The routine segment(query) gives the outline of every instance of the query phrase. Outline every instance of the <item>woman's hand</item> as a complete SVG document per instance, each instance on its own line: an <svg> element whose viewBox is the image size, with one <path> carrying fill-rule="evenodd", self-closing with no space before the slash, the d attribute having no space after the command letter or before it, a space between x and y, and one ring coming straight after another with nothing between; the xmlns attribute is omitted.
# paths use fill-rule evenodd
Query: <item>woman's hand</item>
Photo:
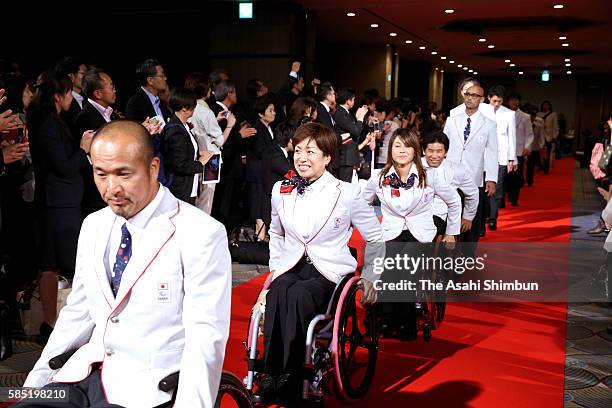
<svg viewBox="0 0 612 408"><path fill-rule="evenodd" d="M359 284L363 290L363 295L361 299L361 305L370 305L376 303L377 299L377 292L374 287L373 283L366 279L360 278Z"/></svg>
<svg viewBox="0 0 612 408"><path fill-rule="evenodd" d="M199 153L199 158L198 160L204 165L207 163L214 154L212 151L204 150L200 150Z"/></svg>

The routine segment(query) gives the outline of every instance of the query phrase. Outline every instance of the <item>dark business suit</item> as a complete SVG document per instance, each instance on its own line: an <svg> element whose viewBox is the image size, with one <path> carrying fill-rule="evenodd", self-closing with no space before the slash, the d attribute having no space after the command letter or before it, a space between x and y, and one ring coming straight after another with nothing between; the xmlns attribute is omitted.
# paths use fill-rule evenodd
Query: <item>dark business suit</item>
<svg viewBox="0 0 612 408"><path fill-rule="evenodd" d="M268 225L270 225L271 219L271 200L272 190L275 183L284 179L284 175L291 169L293 168L293 162L291 153L286 157L281 147L277 144L273 144L266 149L265 153L265 159L263 162L263 188L266 197L264 211L264 222Z"/></svg>
<svg viewBox="0 0 612 408"><path fill-rule="evenodd" d="M41 231L41 270L60 269L61 274L70 277L74 274L77 244L81 221L81 205L83 194L83 179L81 175L82 169L89 165L85 151L76 147L67 125L57 115L49 115L38 123L31 122L29 138L36 185L35 200Z"/></svg>
<svg viewBox="0 0 612 408"><path fill-rule="evenodd" d="M90 165L83 168L82 174L84 185L84 192L82 204L82 214L83 218L92 213L100 209L104 208L107 204L102 198L94 182L93 167ZM90 130L96 131L107 122L102 115L92 104L85 102L83 109L76 117L76 127L78 134L82 135L85 131ZM111 121L119 119L119 117L114 111L111 115Z"/></svg>
<svg viewBox="0 0 612 408"><path fill-rule="evenodd" d="M255 127L257 133L253 136L246 140L247 150L246 178L248 185L250 216L252 220L263 219L266 207L264 203L266 200L263 184L263 160L268 158L265 155L266 150L273 145L272 135L266 126L261 120L256 120Z"/></svg>
<svg viewBox="0 0 612 408"><path fill-rule="evenodd" d="M81 135L83 134L78 132L78 128L76 124L76 119L78 115L82 110L81 106L78 104L77 100L73 97L69 110L61 113L61 117L67 125L73 137L73 141L75 144L75 148L79 148ZM86 102L86 99L83 100L83 106Z"/></svg>
<svg viewBox="0 0 612 408"><path fill-rule="evenodd" d="M165 161L165 167L172 175L172 180L168 188L178 198L184 201L194 204L196 198L190 196L193 188L193 181L196 174L203 172L203 166L201 162L194 160L195 150L189 134L186 128L177 116L173 115L166 126L163 137L161 150Z"/></svg>
<svg viewBox="0 0 612 408"><path fill-rule="evenodd" d="M341 138L338 133L331 115L331 111L329 113L320 101L317 105L317 117L316 122L322 124L331 130L336 134L337 138L337 144L338 148L335 155L334 159L330 163L328 167L334 176L338 176L338 174L340 159L339 148L342 144Z"/></svg>
<svg viewBox="0 0 612 408"><path fill-rule="evenodd" d="M126 118L141 123L148 117L151 118L158 116L151 101L148 96L142 88L141 88L128 100L125 111ZM171 110L160 101L160 108L164 119L166 123L172 114Z"/></svg>
<svg viewBox="0 0 612 408"><path fill-rule="evenodd" d="M358 149L358 145L363 129L363 122L357 121L344 107L339 106L336 110L333 116L337 133L341 134L346 133L350 133L350 139L347 139L344 143L339 146L338 168L338 178L343 181L347 182L351 182L353 174L353 170L359 165L360 159L360 155Z"/></svg>

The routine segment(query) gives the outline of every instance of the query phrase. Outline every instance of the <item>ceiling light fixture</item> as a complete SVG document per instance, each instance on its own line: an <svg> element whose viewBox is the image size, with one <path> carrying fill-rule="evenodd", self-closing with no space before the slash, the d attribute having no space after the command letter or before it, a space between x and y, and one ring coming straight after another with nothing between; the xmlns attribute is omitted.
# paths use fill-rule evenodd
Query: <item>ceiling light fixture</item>
<svg viewBox="0 0 612 408"><path fill-rule="evenodd" d="M573 71L566 71L566 72L568 75L573 73L571 72Z"/></svg>
<svg viewBox="0 0 612 408"><path fill-rule="evenodd" d="M440 57L442 60L446 60L448 58L446 56L442 56Z"/></svg>
<svg viewBox="0 0 612 408"><path fill-rule="evenodd" d="M514 67L517 66L513 63L509 64L510 67Z"/></svg>
<svg viewBox="0 0 612 408"><path fill-rule="evenodd" d="M566 67L570 67L571 65L571 63L566 63L565 65Z"/></svg>
<svg viewBox="0 0 612 408"><path fill-rule="evenodd" d="M558 39L561 40L565 40L568 38L565 36L559 36Z"/></svg>
<svg viewBox="0 0 612 408"><path fill-rule="evenodd" d="M477 41L482 42L486 42L487 41L486 38L479 38L479 40Z"/></svg>
<svg viewBox="0 0 612 408"><path fill-rule="evenodd" d="M448 61L450 64L454 64L456 62L454 60L450 60Z"/></svg>
<svg viewBox="0 0 612 408"><path fill-rule="evenodd" d="M458 65L456 66L460 68L464 66L462 64L458 64Z"/></svg>
<svg viewBox="0 0 612 408"><path fill-rule="evenodd" d="M469 73L473 73L474 71L471 69L468 70Z"/></svg>
<svg viewBox="0 0 612 408"><path fill-rule="evenodd" d="M493 49L495 46L492 44L491 44L487 46L489 49Z"/></svg>
<svg viewBox="0 0 612 408"><path fill-rule="evenodd" d="M509 59L505 59L504 61L505 63L509 63L512 61Z"/></svg>
<svg viewBox="0 0 612 408"><path fill-rule="evenodd" d="M569 58L564 59L565 62L569 62L572 60Z"/></svg>
<svg viewBox="0 0 612 408"><path fill-rule="evenodd" d="M478 75L478 72L476 71L473 72L474 75Z"/></svg>
<svg viewBox="0 0 612 408"><path fill-rule="evenodd" d="M564 47L569 47L569 43L562 43L561 45Z"/></svg>
<svg viewBox="0 0 612 408"><path fill-rule="evenodd" d="M347 16L350 17L354 17L357 15L353 12L349 12L345 15Z"/></svg>
<svg viewBox="0 0 612 408"><path fill-rule="evenodd" d="M388 34L392 37L398 36L397 35L397 33L393 32L392 32Z"/></svg>
<svg viewBox="0 0 612 408"><path fill-rule="evenodd" d="M463 67L463 70L468 70L468 67Z"/></svg>
<svg viewBox="0 0 612 408"><path fill-rule="evenodd" d="M372 28L378 28L379 26L378 24L374 23L369 26Z"/></svg>
<svg viewBox="0 0 612 408"><path fill-rule="evenodd" d="M444 70L440 70L441 73L444 73Z"/></svg>
<svg viewBox="0 0 612 408"><path fill-rule="evenodd" d="M421 50L425 50L427 48L424 46L419 46L420 51Z"/></svg>
<svg viewBox="0 0 612 408"><path fill-rule="evenodd" d="M440 69L437 67L435 67L436 72L438 70Z"/></svg>
<svg viewBox="0 0 612 408"><path fill-rule="evenodd" d="M407 44L410 44L414 42L411 40L405 40L406 45Z"/></svg>
<svg viewBox="0 0 612 408"><path fill-rule="evenodd" d="M432 51L431 54L432 55L437 55L437 52L436 51Z"/></svg>
<svg viewBox="0 0 612 408"><path fill-rule="evenodd" d="M453 9L446 9L445 12L447 14L451 14L455 12L455 10Z"/></svg>
<svg viewBox="0 0 612 408"><path fill-rule="evenodd" d="M552 7L555 9L563 9L564 7L564 5L560 4L556 4Z"/></svg>
<svg viewBox="0 0 612 408"><path fill-rule="evenodd" d="M523 75L523 71L519 71L518 73L519 75Z"/></svg>

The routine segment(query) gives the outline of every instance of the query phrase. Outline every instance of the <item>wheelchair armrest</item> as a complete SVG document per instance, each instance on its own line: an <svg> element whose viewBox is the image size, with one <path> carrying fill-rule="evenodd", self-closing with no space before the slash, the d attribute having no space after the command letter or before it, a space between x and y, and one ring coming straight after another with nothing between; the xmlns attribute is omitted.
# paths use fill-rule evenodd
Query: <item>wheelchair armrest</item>
<svg viewBox="0 0 612 408"><path fill-rule="evenodd" d="M158 384L158 388L162 391L167 392L174 390L178 387L179 377L179 373L181 373L177 371L177 372L170 374L162 379Z"/></svg>
<svg viewBox="0 0 612 408"><path fill-rule="evenodd" d="M50 359L48 363L49 367L53 370L55 370L59 369L64 366L64 365L70 358L78 349L73 349L65 352Z"/></svg>

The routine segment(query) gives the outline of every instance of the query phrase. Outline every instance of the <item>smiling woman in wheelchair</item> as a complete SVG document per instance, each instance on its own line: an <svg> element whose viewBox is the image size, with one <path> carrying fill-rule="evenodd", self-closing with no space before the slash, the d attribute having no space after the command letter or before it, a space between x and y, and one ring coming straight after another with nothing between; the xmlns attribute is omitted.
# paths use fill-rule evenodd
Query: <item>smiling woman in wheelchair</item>
<svg viewBox="0 0 612 408"><path fill-rule="evenodd" d="M275 183L272 194L272 215L270 229L270 266L272 281L267 291L263 291L257 304L265 303L264 334L264 374L260 379L256 397L263 402L277 398L294 398L299 392L306 334L310 320L316 315L324 312L336 285L344 276L355 271L358 264L351 254L347 245L354 225L367 242L382 242L382 230L374 211L360 196L360 189L358 185L340 181L326 170L337 151L337 140L334 132L320 124L310 123L299 127L292 140L295 149L294 164L297 172L291 171L286 175L286 180ZM370 301L371 285L366 281L366 302Z"/></svg>

